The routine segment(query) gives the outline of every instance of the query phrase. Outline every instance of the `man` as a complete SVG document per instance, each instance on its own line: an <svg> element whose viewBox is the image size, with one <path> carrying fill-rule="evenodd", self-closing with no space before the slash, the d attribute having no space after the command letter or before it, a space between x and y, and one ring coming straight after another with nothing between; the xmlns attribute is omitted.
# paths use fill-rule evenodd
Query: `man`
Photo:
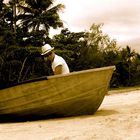
<svg viewBox="0 0 140 140"><path fill-rule="evenodd" d="M46 45L42 46L42 51L41 55L44 56L44 59L49 59L47 60L51 61L52 67L52 69L54 73L54 75L61 74L66 74L70 72L69 69L69 68L65 60L61 57L55 54L54 49L55 48L53 48L48 44L44 44Z"/></svg>

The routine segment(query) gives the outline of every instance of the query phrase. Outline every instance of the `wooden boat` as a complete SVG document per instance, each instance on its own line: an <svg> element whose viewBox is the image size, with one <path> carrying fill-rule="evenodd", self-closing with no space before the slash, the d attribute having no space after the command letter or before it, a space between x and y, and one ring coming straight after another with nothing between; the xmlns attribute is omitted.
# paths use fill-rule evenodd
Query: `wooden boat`
<svg viewBox="0 0 140 140"><path fill-rule="evenodd" d="M97 111L104 98L104 97L108 90L108 88L113 71L115 68L114 66L99 68L69 73L71 74L63 75L50 76L37 79L33 81L28 81L21 84L4 89L0 90L0 116L17 117L38 117L43 116L47 117L52 116L61 116L59 117L78 115L88 114L92 114Z"/></svg>

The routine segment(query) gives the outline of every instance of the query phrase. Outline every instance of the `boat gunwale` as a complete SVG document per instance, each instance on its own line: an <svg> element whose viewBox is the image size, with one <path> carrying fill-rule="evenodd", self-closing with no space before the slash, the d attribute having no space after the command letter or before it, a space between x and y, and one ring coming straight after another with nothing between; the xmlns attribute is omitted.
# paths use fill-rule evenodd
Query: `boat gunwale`
<svg viewBox="0 0 140 140"><path fill-rule="evenodd" d="M71 72L67 74L52 75L50 76L44 76L32 79L26 80L22 82L17 83L1 89L0 90L2 90L17 86L30 83L35 82L39 82L39 81L52 79L64 77L70 77L68 76L83 74L88 72L101 71L111 69L115 70L115 66L108 66L104 67L96 68L84 70Z"/></svg>
<svg viewBox="0 0 140 140"><path fill-rule="evenodd" d="M63 74L55 75L47 76L47 79L52 79L56 78L65 77L73 75L77 75L86 73L91 72L95 72L93 71L97 72L95 71L101 71L111 69L115 70L116 67L114 66L107 66L105 67L95 68L84 70L78 71L74 71L67 74Z"/></svg>

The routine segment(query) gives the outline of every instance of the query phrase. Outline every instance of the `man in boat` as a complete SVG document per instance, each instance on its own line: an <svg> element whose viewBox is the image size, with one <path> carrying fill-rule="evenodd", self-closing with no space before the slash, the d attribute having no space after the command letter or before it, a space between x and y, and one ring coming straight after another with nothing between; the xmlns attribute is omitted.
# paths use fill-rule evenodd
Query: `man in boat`
<svg viewBox="0 0 140 140"><path fill-rule="evenodd" d="M44 44L46 45L42 46L42 52L41 54L44 58L45 60L49 59L47 60L51 61L52 71L53 69L54 75L61 74L66 74L70 72L69 69L69 68L65 60L60 56L56 55L54 51L54 47L52 47L48 44Z"/></svg>

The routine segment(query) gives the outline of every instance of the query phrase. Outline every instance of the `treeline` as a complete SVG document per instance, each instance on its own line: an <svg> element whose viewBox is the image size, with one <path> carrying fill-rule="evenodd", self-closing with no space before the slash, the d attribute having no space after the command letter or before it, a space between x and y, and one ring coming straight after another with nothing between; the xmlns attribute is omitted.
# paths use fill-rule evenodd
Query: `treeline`
<svg viewBox="0 0 140 140"><path fill-rule="evenodd" d="M18 0L20 1L11 0L5 5L2 0L0 2L0 89L5 88L24 81L30 79L52 74L49 62L46 63L40 54L42 44L48 43L55 47L56 53L64 57L68 64L71 72L93 68L115 65L116 69L113 74L111 82L111 87L127 86L131 86L135 85L140 84L140 54L136 53L129 45L122 47L118 46L116 40L111 40L108 35L102 32L102 24L93 24L89 31L81 32L72 32L68 29L63 27L63 23L60 18L58 12L64 8L63 4L59 4L54 6L52 0ZM50 28L55 28L62 28L61 32L51 38L49 36L49 32Z"/></svg>

